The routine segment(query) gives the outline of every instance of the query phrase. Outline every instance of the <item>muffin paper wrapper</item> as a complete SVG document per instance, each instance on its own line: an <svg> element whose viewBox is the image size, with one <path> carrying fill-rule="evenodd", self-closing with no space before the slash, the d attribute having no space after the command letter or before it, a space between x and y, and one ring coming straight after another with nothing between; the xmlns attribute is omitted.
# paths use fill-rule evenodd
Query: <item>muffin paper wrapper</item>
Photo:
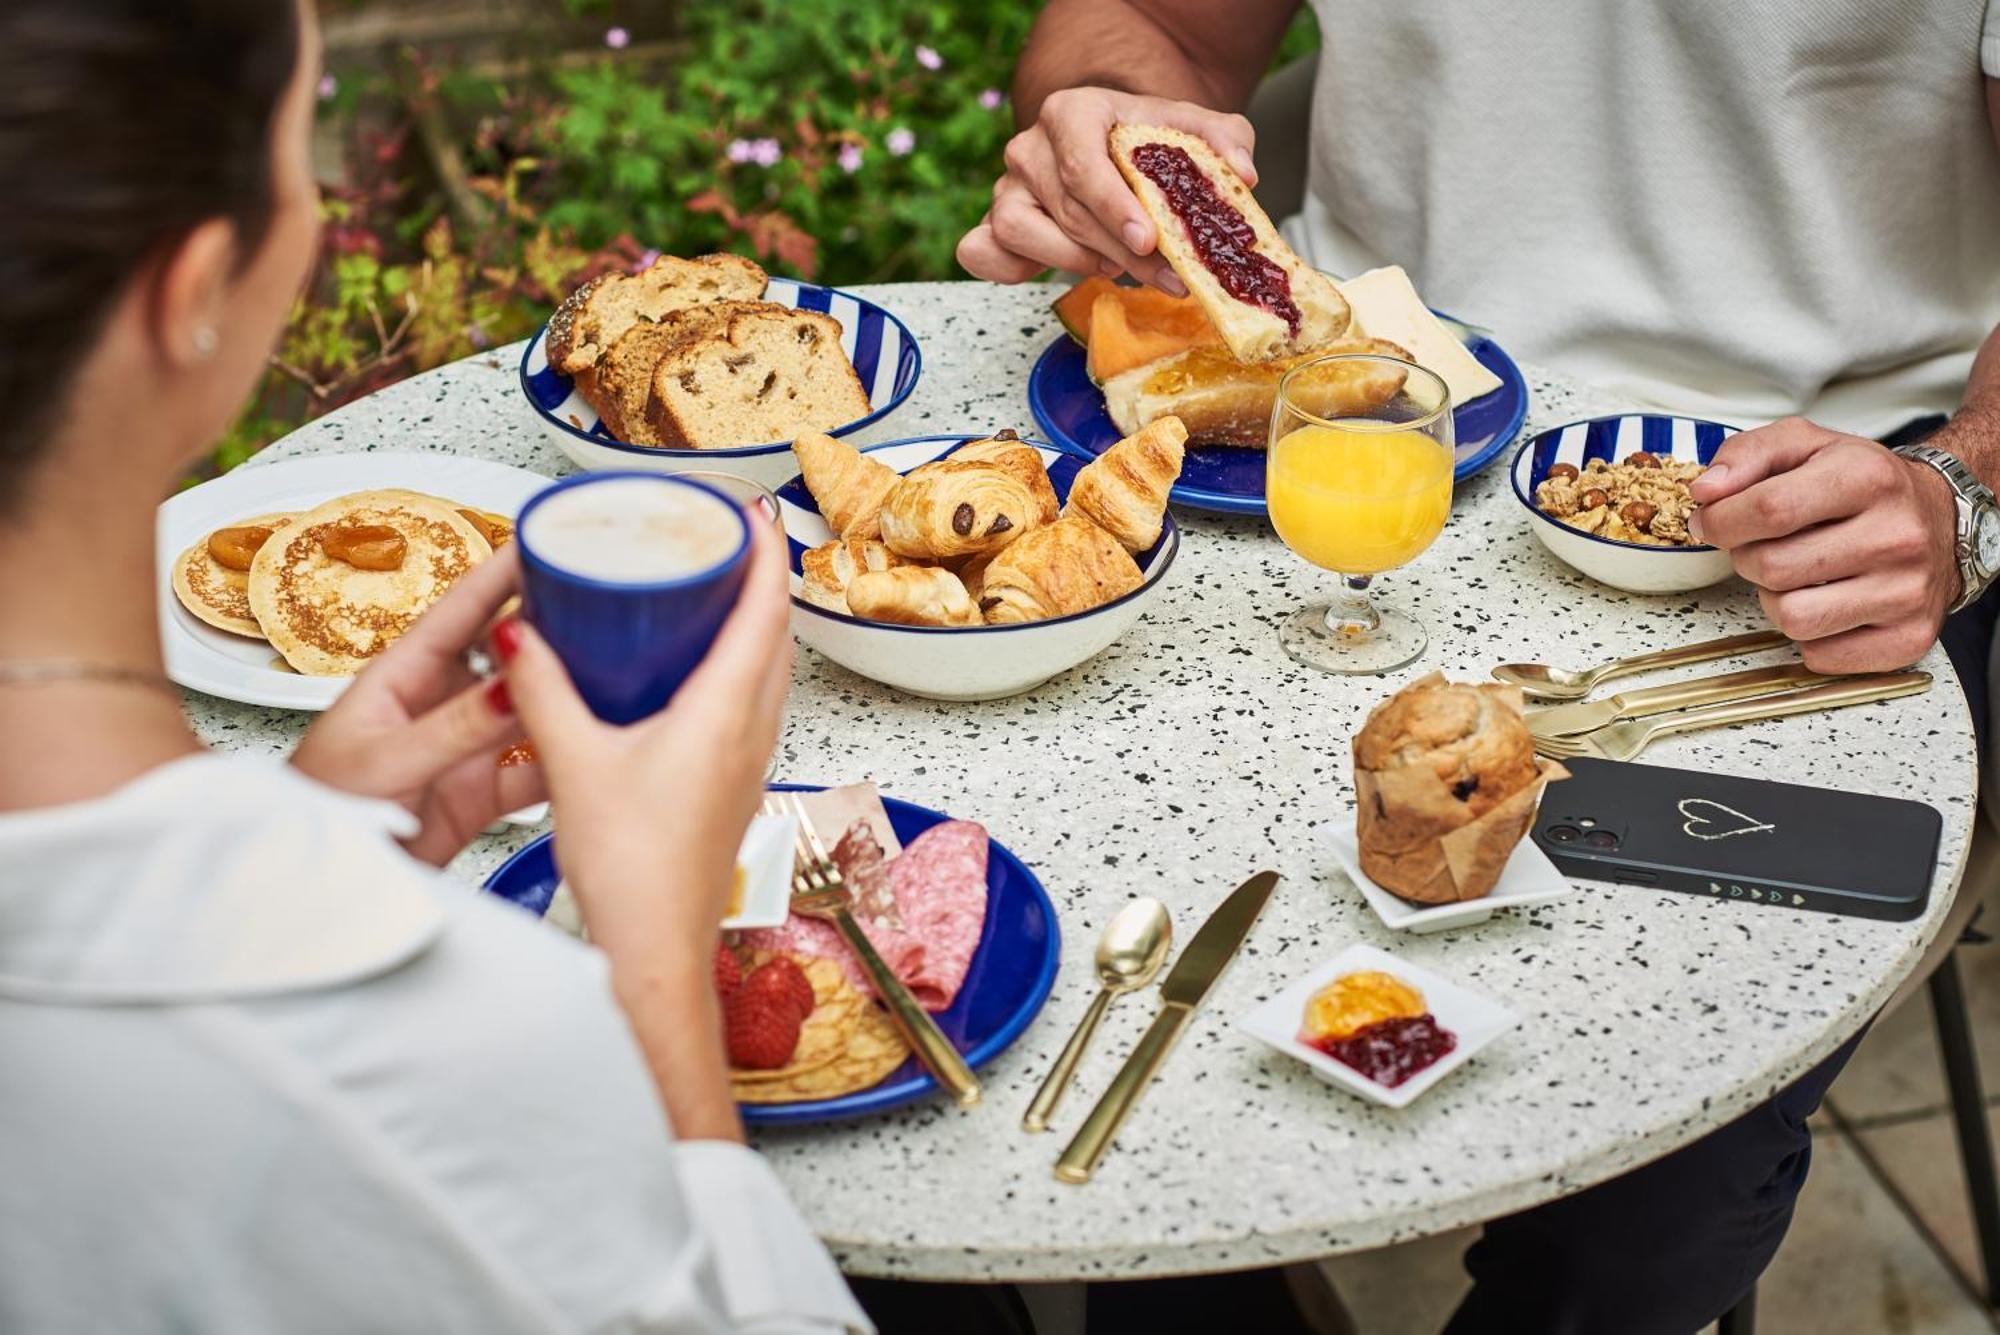
<svg viewBox="0 0 2000 1335"><path fill-rule="evenodd" d="M1464 807L1432 772L1416 770L1360 771L1355 774L1360 858L1363 871L1385 889L1415 903L1438 904L1479 899L1491 893L1501 877L1512 852L1531 826L1546 784L1570 776L1561 764L1541 759L1538 779L1510 796L1482 816L1456 826L1433 838L1400 850L1384 851L1370 845L1378 797L1384 808L1406 817L1413 813L1429 816L1442 828L1463 813Z"/></svg>

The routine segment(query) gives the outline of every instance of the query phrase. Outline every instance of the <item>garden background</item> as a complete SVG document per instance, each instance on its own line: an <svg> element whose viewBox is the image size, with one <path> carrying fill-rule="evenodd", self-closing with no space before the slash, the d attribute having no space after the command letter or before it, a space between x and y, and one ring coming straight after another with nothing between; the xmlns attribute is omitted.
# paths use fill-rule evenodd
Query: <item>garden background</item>
<svg viewBox="0 0 2000 1335"><path fill-rule="evenodd" d="M574 285L607 268L642 268L659 248L686 255L727 249L753 256L774 272L831 283L959 278L955 242L984 212L1014 120L1006 89L1038 5L1015 0L320 0L328 72L321 81L316 167L324 188L322 254L258 393L204 471L224 471L303 422L405 376L527 336ZM1279 60L1313 49L1318 35L1303 12Z"/></svg>

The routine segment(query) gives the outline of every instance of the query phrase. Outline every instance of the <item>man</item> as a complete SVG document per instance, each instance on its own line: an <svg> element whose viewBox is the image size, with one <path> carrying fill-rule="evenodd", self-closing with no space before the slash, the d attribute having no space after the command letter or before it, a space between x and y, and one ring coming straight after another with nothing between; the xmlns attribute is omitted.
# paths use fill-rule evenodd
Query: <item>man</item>
<svg viewBox="0 0 2000 1335"><path fill-rule="evenodd" d="M1498 330L1514 352L1659 408L1766 426L1734 437L1698 488L1700 537L1726 549L1810 665L1829 672L1903 667L1935 642L1947 612L1980 595L2000 564L2000 516L1988 517L2000 461L2000 0L1811 0L1748 6L1721 0L1544 0L1475 5L1436 0L1314 0L1322 30L1306 206L1286 234L1311 263L1338 274L1402 262L1430 301ZM1158 256L1154 229L1106 155L1106 132L1118 121L1166 124L1202 136L1254 184L1253 132L1239 114L1295 12L1296 0L1049 0L1018 66L1014 97L1021 123L987 217L960 242L960 262L981 278L1021 282L1047 269L1131 274L1175 293L1183 289ZM1450 1333L1517 1331L1683 1335L1714 1319L1748 1289L1782 1240L1811 1149L1803 1123L1853 1044L1731 1127L1622 1179L1489 1226L1466 1260L1476 1282ZM1947 636L1981 722L1992 611Z"/></svg>

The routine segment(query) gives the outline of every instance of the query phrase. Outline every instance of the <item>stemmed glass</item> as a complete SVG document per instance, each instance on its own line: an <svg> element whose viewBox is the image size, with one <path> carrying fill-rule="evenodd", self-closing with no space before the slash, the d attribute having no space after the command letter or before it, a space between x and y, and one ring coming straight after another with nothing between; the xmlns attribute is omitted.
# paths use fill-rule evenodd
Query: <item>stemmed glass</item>
<svg viewBox="0 0 2000 1335"><path fill-rule="evenodd" d="M1270 427L1267 460L1267 503L1273 527L1293 552L1344 581L1338 600L1311 604L1288 617L1279 634L1291 658L1322 671L1346 674L1382 673L1412 662L1428 644L1425 626L1406 613L1372 604L1366 593L1375 574L1408 564L1430 546L1444 526L1451 504L1454 457L1453 422L1449 392L1438 375L1385 355L1350 354L1317 359L1290 370L1280 384ZM1305 391L1330 379L1355 381L1400 376L1401 388L1377 408L1327 419L1300 405Z"/></svg>

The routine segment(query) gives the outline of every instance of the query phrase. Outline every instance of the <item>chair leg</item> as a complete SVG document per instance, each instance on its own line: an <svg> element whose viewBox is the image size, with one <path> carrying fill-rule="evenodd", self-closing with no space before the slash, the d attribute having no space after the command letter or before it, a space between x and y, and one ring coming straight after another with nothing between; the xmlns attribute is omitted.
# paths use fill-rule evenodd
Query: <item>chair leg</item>
<svg viewBox="0 0 2000 1335"><path fill-rule="evenodd" d="M1756 1318L1756 1289L1754 1285L1732 1309L1722 1315L1717 1324L1717 1335L1754 1335Z"/></svg>
<svg viewBox="0 0 2000 1335"><path fill-rule="evenodd" d="M1955 952L1947 954L1928 982L1936 1029L1980 1251L1984 1289L1989 1304L1996 1302L1996 1280L2000 1280L2000 1178L1996 1178L1994 1151L1986 1114L1985 1099Z"/></svg>

